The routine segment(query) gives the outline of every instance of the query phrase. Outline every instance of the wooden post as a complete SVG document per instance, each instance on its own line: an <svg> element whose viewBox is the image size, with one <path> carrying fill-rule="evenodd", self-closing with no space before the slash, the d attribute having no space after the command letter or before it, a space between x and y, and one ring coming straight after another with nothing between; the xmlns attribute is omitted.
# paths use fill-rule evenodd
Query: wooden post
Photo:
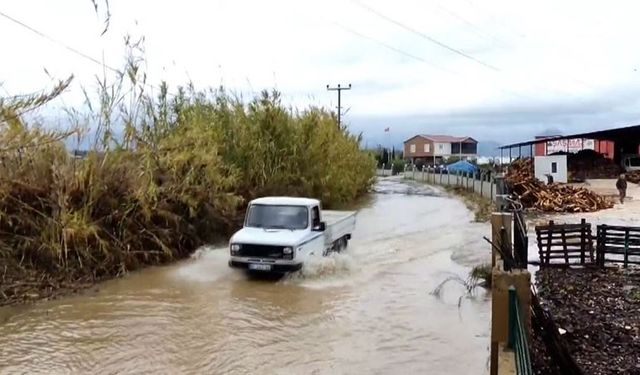
<svg viewBox="0 0 640 375"><path fill-rule="evenodd" d="M586 223L586 219L582 218L581 221L581 264L584 265L586 261L586 254L585 254L587 243L586 238L587 232Z"/></svg>
<svg viewBox="0 0 640 375"><path fill-rule="evenodd" d="M491 217L492 237L491 239L493 244L496 246L501 247L501 229L504 228L506 233L506 240L511 245L512 237L512 224L513 220L512 213L494 212ZM500 257L492 246L492 267L495 267Z"/></svg>
<svg viewBox="0 0 640 375"><path fill-rule="evenodd" d="M500 350L498 342L493 342L492 340L491 344L490 353L490 375L498 375L499 350Z"/></svg>
<svg viewBox="0 0 640 375"><path fill-rule="evenodd" d="M546 265L550 264L551 249L552 243L552 235L554 223L553 221L549 221L549 230L547 238L547 244ZM542 261L541 264L542 266Z"/></svg>
<svg viewBox="0 0 640 375"><path fill-rule="evenodd" d="M598 230L597 235L598 236L596 253L597 261L597 262L600 267L604 267L605 256L604 251L605 253L606 239L606 229L607 231L606 225L602 225L600 226L601 230Z"/></svg>
<svg viewBox="0 0 640 375"><path fill-rule="evenodd" d="M564 251L565 263L568 266L570 263L569 258L567 241L566 236L566 231L565 227L562 227L561 234L563 250Z"/></svg>
<svg viewBox="0 0 640 375"><path fill-rule="evenodd" d="M624 249L624 266L622 267L627 268L628 266L629 256L628 252L629 242L629 228L626 228L625 230Z"/></svg>

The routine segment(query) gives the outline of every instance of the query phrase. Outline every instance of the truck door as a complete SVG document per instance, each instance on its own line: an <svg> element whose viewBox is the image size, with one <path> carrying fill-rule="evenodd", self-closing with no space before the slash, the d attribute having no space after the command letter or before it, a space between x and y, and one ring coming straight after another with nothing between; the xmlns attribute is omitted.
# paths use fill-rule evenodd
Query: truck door
<svg viewBox="0 0 640 375"><path fill-rule="evenodd" d="M313 206L310 211L311 219L311 224L312 234L315 238L306 245L310 247L310 252L317 256L321 256L324 254L325 246L325 232L320 230L321 226L321 218L320 214L321 212L319 206Z"/></svg>

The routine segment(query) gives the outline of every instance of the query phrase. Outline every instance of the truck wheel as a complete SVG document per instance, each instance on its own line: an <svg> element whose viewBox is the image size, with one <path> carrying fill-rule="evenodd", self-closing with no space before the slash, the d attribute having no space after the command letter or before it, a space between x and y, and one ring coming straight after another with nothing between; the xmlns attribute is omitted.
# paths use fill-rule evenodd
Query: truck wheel
<svg viewBox="0 0 640 375"><path fill-rule="evenodd" d="M335 244L335 251L339 253L343 251L347 246L347 241L345 237L338 239Z"/></svg>

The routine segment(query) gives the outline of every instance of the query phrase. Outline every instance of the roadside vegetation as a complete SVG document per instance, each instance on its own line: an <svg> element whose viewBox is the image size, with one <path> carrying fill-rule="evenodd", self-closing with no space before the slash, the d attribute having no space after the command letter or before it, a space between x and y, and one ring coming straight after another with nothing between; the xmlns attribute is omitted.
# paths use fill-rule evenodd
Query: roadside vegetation
<svg viewBox="0 0 640 375"><path fill-rule="evenodd" d="M492 276L490 264L480 264L472 268L466 278L462 278L461 276L454 274L451 275L438 284L430 294L441 299L445 286L452 282L461 286L465 289L465 293L459 296L458 301L458 306L460 307L464 298L474 296L476 288L483 288L487 290L491 289L491 282Z"/></svg>
<svg viewBox="0 0 640 375"><path fill-rule="evenodd" d="M474 212L474 220L477 222L486 222L490 220L493 209L494 211L494 206L490 200L464 188L459 186L444 186L445 190L460 197L470 211Z"/></svg>
<svg viewBox="0 0 640 375"><path fill-rule="evenodd" d="M263 92L248 101L220 89L197 90L191 85L181 88L177 96L169 95L166 85L161 85L159 92L151 96L142 69L142 61L132 54L114 83L98 80L97 100L87 100L87 109L70 109L76 126L68 130L55 130L50 124L26 123L23 115L61 95L72 79L61 82L47 94L0 99L0 305L31 299L54 296L57 292L123 274L146 265L161 264L188 256L199 246L227 235L240 224L243 209L248 200L263 195L309 196L319 198L327 208L346 204L367 192L375 178L375 159L360 149L360 138L338 127L334 113L322 108L311 107L300 111L284 106L278 92ZM88 127L93 127L95 136L91 147L82 158L75 158L64 145L75 139L79 145ZM129 43L130 51L135 52L135 44Z"/></svg>

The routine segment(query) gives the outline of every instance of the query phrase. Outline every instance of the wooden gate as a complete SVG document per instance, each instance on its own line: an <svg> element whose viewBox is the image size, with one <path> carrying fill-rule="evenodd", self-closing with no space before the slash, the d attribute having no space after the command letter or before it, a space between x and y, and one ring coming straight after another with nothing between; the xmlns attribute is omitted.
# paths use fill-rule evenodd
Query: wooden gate
<svg viewBox="0 0 640 375"><path fill-rule="evenodd" d="M617 226L599 225L597 228L597 261L598 265L603 266L607 263L615 263L622 264L625 268L629 265L640 265L640 227L629 227Z"/></svg>
<svg viewBox="0 0 640 375"><path fill-rule="evenodd" d="M551 220L548 225L535 227L538 245L540 261L540 267L551 267L555 266L564 267L572 265L584 265L594 263L594 251L591 224L582 219L580 224L556 224Z"/></svg>

